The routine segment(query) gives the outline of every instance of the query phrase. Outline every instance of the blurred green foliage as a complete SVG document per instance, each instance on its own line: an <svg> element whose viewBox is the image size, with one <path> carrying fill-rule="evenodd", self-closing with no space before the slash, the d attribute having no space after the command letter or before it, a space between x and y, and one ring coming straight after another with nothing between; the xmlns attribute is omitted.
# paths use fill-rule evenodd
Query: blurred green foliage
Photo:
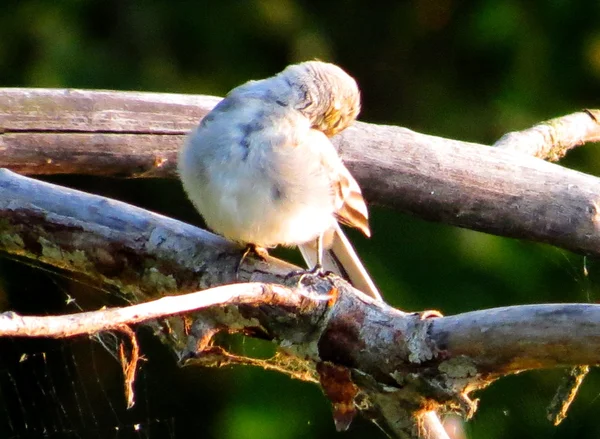
<svg viewBox="0 0 600 439"><path fill-rule="evenodd" d="M400 125L429 134L490 144L505 133L587 107L597 107L600 94L600 1L551 0L386 1L230 0L213 1L121 0L3 0L0 17L0 86L97 88L222 95L243 81L270 76L293 62L316 58L337 63L357 78L363 93L362 121ZM79 340L59 348L57 343L2 341L0 432L1 437L132 437L275 438L334 437L328 404L316 387L261 370L176 368L174 361L150 335L142 346L147 359L137 386L138 404L131 412L123 409L119 367L98 344ZM496 306L551 302L596 302L600 296L599 262L547 246L506 239L423 221L394 212L372 207L373 238L368 241L353 232L351 236L388 301L405 310L438 309L448 314ZM594 414L600 410L600 383L594 371L586 381L569 418L556 429L546 421L544 411L559 380L559 371L542 371L505 378L480 393L480 411L465 427L467 438L514 438L519 437L598 438L600 430ZM24 312L47 313L64 311L67 294L76 296L79 306L97 308L93 293L56 275L0 258L0 288L3 308ZM176 181L128 181L70 176L51 178L56 182L117 198L188 221L201 224ZM600 154L592 145L573 152L563 163L589 173L600 175ZM46 406L54 400L47 394L30 407L42 379L50 370L56 391L66 388L60 406L69 416ZM81 380L97 390L69 391L51 364L41 352L76 365L76 372L64 374L63 381ZM343 437L384 437L374 426L358 419ZM43 367L31 378L17 360L28 351ZM26 417L27 429L18 421L19 407L32 408L40 419ZM269 351L259 343L249 341L241 347L251 355ZM102 403L108 393L114 404ZM76 398L89 394L87 403Z"/></svg>

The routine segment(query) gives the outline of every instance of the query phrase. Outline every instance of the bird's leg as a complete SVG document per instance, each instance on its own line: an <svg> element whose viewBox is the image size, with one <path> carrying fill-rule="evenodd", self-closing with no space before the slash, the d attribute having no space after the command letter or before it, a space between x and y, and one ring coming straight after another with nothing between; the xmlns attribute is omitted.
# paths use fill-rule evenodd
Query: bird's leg
<svg viewBox="0 0 600 439"><path fill-rule="evenodd" d="M317 249L317 262L313 268L309 271L313 274L322 275L323 273L323 264L322 266L323 258L323 234L321 234L317 239L316 243Z"/></svg>
<svg viewBox="0 0 600 439"><path fill-rule="evenodd" d="M323 265L324 247L324 236L323 234L318 237L316 241L317 245L317 262L315 266L309 271L309 273L325 277L332 275L335 275L335 273L331 271L324 271Z"/></svg>
<svg viewBox="0 0 600 439"><path fill-rule="evenodd" d="M246 246L246 249L242 257L244 259L250 254L254 254L257 258L264 262L267 258L269 255L267 249L265 248L252 243L248 243Z"/></svg>
<svg viewBox="0 0 600 439"><path fill-rule="evenodd" d="M239 274L241 267L243 263L250 254L254 255L260 260L265 262L268 255L268 251L263 247L258 246L252 243L248 243L245 248L243 253L238 263L236 270L236 277L239 281Z"/></svg>
<svg viewBox="0 0 600 439"><path fill-rule="evenodd" d="M305 276L310 275L325 276L330 273L324 273L322 264L323 258L323 235L320 235L316 240L317 260L316 264L312 268L304 270L296 270L291 272L286 275L286 280L293 277L299 276L298 284L300 284Z"/></svg>

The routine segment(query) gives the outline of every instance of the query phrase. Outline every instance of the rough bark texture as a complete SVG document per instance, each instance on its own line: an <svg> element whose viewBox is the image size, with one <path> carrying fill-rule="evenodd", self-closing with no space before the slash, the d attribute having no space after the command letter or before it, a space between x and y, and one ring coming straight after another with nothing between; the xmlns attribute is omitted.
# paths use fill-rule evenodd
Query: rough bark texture
<svg viewBox="0 0 600 439"><path fill-rule="evenodd" d="M134 177L162 177L175 175L176 155L183 137L221 98L206 96L192 96L149 93L14 88L0 90L0 166L9 168L23 174L83 174Z"/></svg>

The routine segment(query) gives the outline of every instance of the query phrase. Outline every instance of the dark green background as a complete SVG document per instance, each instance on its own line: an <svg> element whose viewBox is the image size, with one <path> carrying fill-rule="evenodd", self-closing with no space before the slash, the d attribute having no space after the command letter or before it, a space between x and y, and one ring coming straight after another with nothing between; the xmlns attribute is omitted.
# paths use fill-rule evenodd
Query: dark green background
<svg viewBox="0 0 600 439"><path fill-rule="evenodd" d="M490 144L506 132L521 129L543 120L597 105L600 92L600 1L424 0L383 2L271 0L177 2L164 0L60 1L4 0L0 8L0 86L94 88L222 95L239 83L272 75L293 62L317 58L339 64L357 78L363 93L362 121L400 125L429 134ZM265 438L322 438L335 436L329 406L317 387L262 370L177 368L170 354L147 334L142 347L147 358L137 385L137 406L125 412L118 365L97 342L78 340L62 344L44 341L3 340L0 347L0 437ZM505 305L554 302L597 302L600 292L598 262L546 246L501 238L431 223L372 206L372 240L350 234L389 303L406 310L438 309L447 314ZM545 420L545 409L561 376L558 371L544 371L509 377L480 392L480 410L465 427L467 438L515 438L522 437L599 438L600 383L594 371L586 381L569 418L556 429ZM68 294L83 307L101 306L93 292L59 276L6 259L0 259L0 286L3 309L50 314L76 309L64 304ZM190 222L201 224L176 181L129 181L70 176L49 180L117 198ZM593 144L572 153L562 164L596 175L600 174L600 156ZM377 428L360 419L340 438L383 437ZM251 340L233 342L239 350L251 355L268 355L269 348ZM22 352L30 355L19 363Z"/></svg>

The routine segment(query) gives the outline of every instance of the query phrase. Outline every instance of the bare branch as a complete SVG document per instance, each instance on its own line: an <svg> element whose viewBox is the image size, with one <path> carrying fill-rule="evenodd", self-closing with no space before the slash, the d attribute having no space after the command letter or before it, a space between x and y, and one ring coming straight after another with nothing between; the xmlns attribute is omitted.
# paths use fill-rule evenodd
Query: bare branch
<svg viewBox="0 0 600 439"><path fill-rule="evenodd" d="M122 308L105 309L68 315L52 316L21 316L9 311L0 315L0 336L16 336L64 338L113 330L121 330L124 325L130 325L197 310L213 306L223 306L231 303L240 304L247 303L262 304L269 303L275 306L300 307L299 296L308 301L308 297L292 295L288 289L280 285L252 283L241 283L222 286L180 296L168 296L159 299ZM317 297L311 300L318 301Z"/></svg>
<svg viewBox="0 0 600 439"><path fill-rule="evenodd" d="M343 132L339 139L346 163L360 183L368 198L372 201L429 219L498 235L544 242L580 253L600 255L600 235L598 231L600 179L534 158L508 151L415 134L403 128L356 124Z"/></svg>
<svg viewBox="0 0 600 439"><path fill-rule="evenodd" d="M6 170L0 170L0 250L83 275L102 284L115 286L133 302L145 301L149 297L207 287L236 281L236 268L242 252L234 245L220 238L174 220L104 198L60 187L21 176ZM264 328L287 327L291 335L280 339L297 339L304 334L316 334L314 320L309 320L301 324L298 309L308 311L310 307L291 307L296 312L284 319L281 311L291 306L281 303L270 303L275 315L265 313L264 301L259 316L252 316L252 322L259 318ZM270 258L266 263L248 258L242 268L240 279L283 282L290 269L298 268ZM67 315L67 326L61 330L67 337L77 331L87 332L99 329L109 319L109 328L117 326L130 317L141 318L146 315L135 309L128 311L113 310L94 326L82 326ZM197 342L190 348L180 333L168 337L171 346L183 356L207 345L210 338L200 334ZM13 324L12 331L4 334L48 334L46 327L37 325L27 330L18 324L30 318L5 315L4 325ZM159 303L161 313L168 309L167 302L176 298L168 298ZM412 413L408 414L412 432L418 420ZM238 329L242 324L239 312L234 314ZM327 293L331 286L327 283L320 287L322 293ZM199 327L205 327L205 318L197 320ZM323 312L315 312L310 317L321 318ZM220 290L215 299L223 299ZM393 311L398 316L403 313Z"/></svg>
<svg viewBox="0 0 600 439"><path fill-rule="evenodd" d="M553 425L557 426L566 418L568 409L574 400L581 385L590 370L589 366L575 366L569 370L569 373L564 377L551 402L547 410L547 418Z"/></svg>
<svg viewBox="0 0 600 439"><path fill-rule="evenodd" d="M93 91L62 89L32 89L10 88L0 90L0 167L6 167L23 174L62 174L69 173L134 177L175 177L176 155L184 136L221 99L215 97L150 93Z"/></svg>
<svg viewBox="0 0 600 439"><path fill-rule="evenodd" d="M433 320L430 333L438 349L450 352L455 359L470 358L479 372L485 374L485 380L497 376L535 368L561 367L584 364L598 364L600 357L598 349L600 345L600 306L584 304L549 304L499 308L456 315Z"/></svg>
<svg viewBox="0 0 600 439"><path fill-rule="evenodd" d="M600 110L586 110L580 112L543 122L523 131L507 133L493 145L496 147L511 150L551 161L558 161L571 149L589 142L600 142Z"/></svg>

